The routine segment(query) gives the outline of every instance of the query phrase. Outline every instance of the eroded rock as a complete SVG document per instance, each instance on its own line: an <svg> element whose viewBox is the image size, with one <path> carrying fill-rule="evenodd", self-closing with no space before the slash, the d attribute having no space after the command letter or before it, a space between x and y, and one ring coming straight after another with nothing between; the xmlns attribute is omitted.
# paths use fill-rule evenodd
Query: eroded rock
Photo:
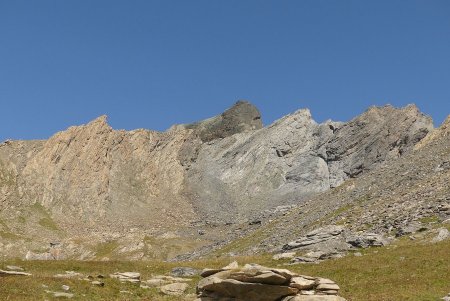
<svg viewBox="0 0 450 301"><path fill-rule="evenodd" d="M237 268L226 270L217 269L218 272L211 274L199 281L197 288L198 300L208 300L212 301L225 300L235 301L237 300L266 301L291 300L290 297L294 297L319 294L336 295L340 289L338 285L331 280L323 278L300 275L284 269L274 269L254 264L248 264L241 268ZM343 299L316 299L319 300L345 300ZM309 299L298 299L301 300L311 300Z"/></svg>

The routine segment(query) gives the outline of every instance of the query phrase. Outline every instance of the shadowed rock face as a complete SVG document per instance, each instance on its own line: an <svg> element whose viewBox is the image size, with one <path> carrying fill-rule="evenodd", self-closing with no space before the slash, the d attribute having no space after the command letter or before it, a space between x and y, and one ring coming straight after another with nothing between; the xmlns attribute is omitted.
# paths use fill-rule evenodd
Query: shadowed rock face
<svg viewBox="0 0 450 301"><path fill-rule="evenodd" d="M202 142L208 142L220 138L224 138L239 133L247 132L263 128L263 125L261 119L261 115L258 109L247 101L238 101L235 105L220 115L200 122L184 126L188 129L194 129L196 134L198 135Z"/></svg>
<svg viewBox="0 0 450 301"><path fill-rule="evenodd" d="M104 115L86 125L72 127L56 134L46 141L10 141L0 144L0 217L7 221L8 229L0 224L0 230L17 234L32 240L58 240L74 237L95 237L101 241L106 241L129 238L139 240L149 236L155 236L189 227L190 222L197 220L236 221L245 220L262 211L279 205L297 203L308 197L336 186L349 177L355 177L388 160L392 160L410 151L432 128L432 120L412 106L399 109L389 106L371 109L347 123L328 121L319 125L313 120L308 110L301 110L286 116L266 127L262 127L260 112L248 102L240 101L221 115L194 124L174 126L165 133L140 129L132 131L114 130L108 125ZM17 251L26 253L25 249Z"/></svg>

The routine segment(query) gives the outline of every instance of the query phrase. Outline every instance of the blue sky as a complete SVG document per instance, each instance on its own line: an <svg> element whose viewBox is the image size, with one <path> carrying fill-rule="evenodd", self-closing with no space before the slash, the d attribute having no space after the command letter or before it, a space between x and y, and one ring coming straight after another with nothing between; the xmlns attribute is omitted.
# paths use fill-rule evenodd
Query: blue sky
<svg viewBox="0 0 450 301"><path fill-rule="evenodd" d="M299 108L310 108L315 120L347 120L362 112L369 106L390 103L398 107L414 102L438 124L450 113L450 1L349 1L296 0L274 1L227 0L95 1L80 0L0 1L0 139L34 139L45 138L72 125L81 124L107 113L111 125L117 129L145 128L163 130L175 123L188 123L220 113L239 99L248 99L261 110L265 124Z"/></svg>

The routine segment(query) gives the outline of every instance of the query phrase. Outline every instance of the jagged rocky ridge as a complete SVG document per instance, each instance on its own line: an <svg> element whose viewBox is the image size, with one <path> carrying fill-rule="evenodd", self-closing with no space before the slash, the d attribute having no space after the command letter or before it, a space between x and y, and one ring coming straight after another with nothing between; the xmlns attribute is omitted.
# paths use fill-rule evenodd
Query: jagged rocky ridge
<svg viewBox="0 0 450 301"><path fill-rule="evenodd" d="M0 251L6 255L23 256L29 251L45 251L49 242L63 243L66 256L82 259L104 257L114 254L129 258L144 258L157 257L166 252L170 257L219 241L229 234L222 227L251 220L263 211L282 205L298 205L315 195L340 185L347 179L356 177L407 154L433 129L432 120L412 105L399 109L390 106L373 107L347 123L329 121L319 124L313 120L308 110L300 110L264 127L258 110L248 102L241 101L220 115L194 124L174 126L164 133L140 129L132 131L114 130L108 125L104 115L86 125L72 127L44 141L6 141L0 145ZM204 227L213 228L205 232Z"/></svg>
<svg viewBox="0 0 450 301"><path fill-rule="evenodd" d="M425 243L432 243L450 238L450 185L450 115L440 127L432 131L416 145L413 150L395 160L387 161L356 178L349 179L338 187L318 194L303 202L283 210L283 215L277 215L275 211L266 211L259 218L259 225L245 227L246 234L243 240L236 240L233 248L227 248L226 252L236 252L236 245L239 245L239 254L253 254L263 252L287 252L275 255L275 259L291 259L291 263L304 262L312 262L323 259L342 256L346 251L371 246L380 246L385 245L398 238L405 237Z"/></svg>

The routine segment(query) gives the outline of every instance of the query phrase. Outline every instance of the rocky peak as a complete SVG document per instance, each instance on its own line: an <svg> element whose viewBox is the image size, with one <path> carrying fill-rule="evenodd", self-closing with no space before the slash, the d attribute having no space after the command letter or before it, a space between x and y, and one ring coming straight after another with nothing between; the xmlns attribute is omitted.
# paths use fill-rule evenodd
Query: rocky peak
<svg viewBox="0 0 450 301"><path fill-rule="evenodd" d="M425 138L415 145L415 149L419 149L423 147L432 143L440 138L445 137L450 135L450 114L446 119L441 125L441 126L435 129L429 133L428 134Z"/></svg>
<svg viewBox="0 0 450 301"><path fill-rule="evenodd" d="M450 132L450 115L448 116L447 116L446 120L441 124L440 129L446 132Z"/></svg>
<svg viewBox="0 0 450 301"><path fill-rule="evenodd" d="M112 127L108 124L107 119L108 119L107 115L102 115L83 126L82 125L83 129L90 131L93 134L99 134L112 131Z"/></svg>
<svg viewBox="0 0 450 301"><path fill-rule="evenodd" d="M260 129L263 127L259 110L253 105L246 101L241 100L237 102L223 113L219 115L194 124L184 126L189 129L194 129L197 134L204 143L215 139L228 137L234 134Z"/></svg>

